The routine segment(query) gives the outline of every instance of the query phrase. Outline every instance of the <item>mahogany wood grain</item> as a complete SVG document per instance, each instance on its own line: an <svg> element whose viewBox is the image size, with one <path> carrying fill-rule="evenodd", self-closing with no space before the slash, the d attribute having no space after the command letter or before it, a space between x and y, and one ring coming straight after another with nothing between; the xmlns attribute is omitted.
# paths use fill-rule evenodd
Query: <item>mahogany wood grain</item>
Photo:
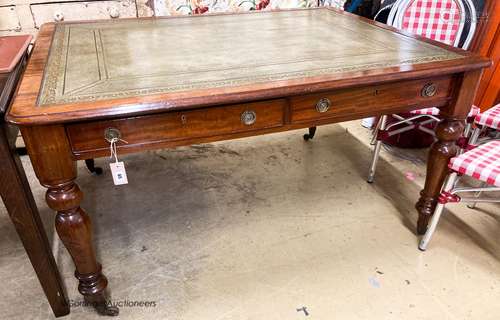
<svg viewBox="0 0 500 320"><path fill-rule="evenodd" d="M417 230L418 234L425 234L429 220L433 213L443 184L448 172L448 166L449 160L457 154L458 148L456 142L462 134L464 129L465 120L472 104L479 84L479 80L481 76L481 70L476 70L464 74L455 88L454 98L447 108L441 109L441 115L444 119L438 125L436 129L436 136L438 140L433 144L429 153L426 178L424 188L421 192L421 197L416 205L419 215Z"/></svg>
<svg viewBox="0 0 500 320"><path fill-rule="evenodd" d="M300 129L359 119L372 116L379 116L387 114L388 110L395 113L409 111L416 108L405 106L396 108L365 111L355 114L339 114L333 117L321 118L313 120L295 123L286 124L282 126L236 132L232 133L206 136L193 138L191 137L175 140L168 139L148 140L132 144L121 142L118 143L117 148L120 154L127 154L140 152L149 150L153 150L183 146L227 140L235 139ZM81 145L81 150L77 148L73 149L73 154L74 160L83 160L101 157L110 157L109 145L102 147L105 140L103 127L107 127L103 124L113 124L114 122L106 120L102 122L87 122L77 124L82 126L77 130L81 131L87 125L91 128L99 128L97 132L89 130L85 133L89 137L88 141ZM449 99L437 100L438 105L444 105ZM125 118L133 123L135 117ZM65 127L72 128L73 124L69 124ZM80 137L79 142L85 140ZM155 135L160 134L156 131Z"/></svg>
<svg viewBox="0 0 500 320"><path fill-rule="evenodd" d="M71 151L64 127L60 126L34 127L22 127L22 132L35 172L41 184L47 188L46 199L48 206L57 212L55 224L58 235L70 254L76 267L75 275L79 282L78 290L88 301L94 303L96 308L101 312L113 315L117 314L117 308L109 308L105 291L108 282L101 269L101 265L97 261L92 239L92 225L89 217L80 206L83 195L75 181L77 174L76 163L72 158Z"/></svg>
<svg viewBox="0 0 500 320"><path fill-rule="evenodd" d="M375 109L379 115L386 110L402 110L407 111L432 105L438 107L448 105L454 81L452 77L427 79L350 89L343 89L331 92L301 96L292 96L287 100L267 100L255 103L181 111L174 111L161 114L120 119L78 123L65 125L75 159L85 159L102 156L109 154L109 144L104 137L104 133L107 128L114 128L120 131L125 142L118 142L119 153L129 153L140 149L147 150L163 147L170 147L193 144L224 139L297 129L309 126L312 122L321 121L321 124L333 123L348 119L354 119L367 115L373 115ZM240 117L244 110L254 110L257 114L257 122L250 126L242 125ZM327 96L333 103L331 109L324 113L319 113L315 107L318 100ZM422 97L421 92L425 85L431 83L435 84L438 92L432 97Z"/></svg>
<svg viewBox="0 0 500 320"><path fill-rule="evenodd" d="M26 48L31 38L30 36L14 37L15 43L9 45L12 37L0 38L3 48L0 48L0 63L7 65L1 72L8 71L0 74L0 195L10 218L24 247L54 314L56 317L63 316L69 313L70 309L64 287L43 225L20 159L16 151L15 143L18 135L18 129L4 122L4 111L13 97L16 86L26 62ZM2 49L8 47L10 56L5 55Z"/></svg>
<svg viewBox="0 0 500 320"><path fill-rule="evenodd" d="M286 99L268 101L204 109L200 109L123 119L101 121L67 125L66 127L73 152L78 154L95 150L109 150L109 142L104 139L104 133L107 128L114 128L120 131L123 139L127 143L119 142L119 151L124 147L130 147L161 142L177 141L207 137L217 135L224 135L270 128L281 127L284 122L284 113L286 105ZM242 123L241 116L244 111L252 111L256 113L256 122L250 126Z"/></svg>
<svg viewBox="0 0 500 320"><path fill-rule="evenodd" d="M0 126L0 194L9 215L15 227L38 278L43 290L56 317L63 316L69 313L70 309L62 280L55 261L35 202L19 157L16 153L14 141L17 136L17 130L10 130L2 120Z"/></svg>
<svg viewBox="0 0 500 320"><path fill-rule="evenodd" d="M351 89L342 89L331 92L327 92L316 94L294 96L290 98L291 110L291 122L294 123L309 121L322 118L333 118L340 114L356 114L366 112L375 109L393 109L398 107L405 106L414 109L430 106L440 107L446 105L450 97L453 78L450 76L442 78L433 78L418 80L413 80L374 86L367 86ZM315 108L317 103L321 98L326 98L330 100L332 104L331 108L327 111L323 113L319 113ZM431 97L422 96L422 91L425 85L433 83L437 89L437 93Z"/></svg>

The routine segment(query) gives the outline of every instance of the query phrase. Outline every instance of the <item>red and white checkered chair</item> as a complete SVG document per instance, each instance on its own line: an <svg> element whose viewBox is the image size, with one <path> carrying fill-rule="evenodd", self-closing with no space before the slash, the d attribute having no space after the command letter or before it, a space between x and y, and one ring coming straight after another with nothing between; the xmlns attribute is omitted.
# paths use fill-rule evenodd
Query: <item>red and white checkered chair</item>
<svg viewBox="0 0 500 320"><path fill-rule="evenodd" d="M482 144L495 139L500 140L500 104L499 104L482 113L480 113L475 117L474 124L475 128L473 129L469 139L466 139L466 143L461 147L467 150L474 148ZM466 129L467 137L470 135L467 133L471 131L471 126L469 124ZM477 203L472 203L467 206L470 208L474 208ZM481 192L477 192L476 195L478 198L481 194ZM483 183L483 187L484 185L487 183Z"/></svg>
<svg viewBox="0 0 500 320"><path fill-rule="evenodd" d="M388 20L388 24L400 29L451 45L458 46L463 32L465 23L470 22L467 39L464 43L463 48L467 47L476 29L476 20L469 17L477 15L474 5L470 0L398 0L392 8ZM398 121L387 126L388 115L384 115L379 120L375 129L372 144L375 145L374 152L367 180L369 184L373 182L383 138L416 129L434 135L434 131L428 128L428 124L435 124L440 121L438 108L431 107L423 109L411 111L409 117L396 114L391 115ZM469 132L470 126L475 116L479 113L479 109L473 106L469 114L467 132Z"/></svg>
<svg viewBox="0 0 500 320"><path fill-rule="evenodd" d="M450 45L467 49L471 42L476 28L476 23L469 17L476 17L477 12L473 3L471 0L399 0L398 6L393 10L396 11L395 16L392 22L392 26L434 40ZM464 43L461 44L462 34L465 30L467 33Z"/></svg>
<svg viewBox="0 0 500 320"><path fill-rule="evenodd" d="M479 113L475 116L474 121L475 128L474 129L467 144L466 148L473 148L483 143L494 139L489 136L483 137L485 138L480 138L486 130L495 131L497 137L500 132L500 103L482 113Z"/></svg>
<svg viewBox="0 0 500 320"><path fill-rule="evenodd" d="M427 38L445 43L449 45L458 46L464 27L467 15L465 8L466 5L473 7L468 1L452 0L402 0L393 23L394 27L405 30L411 33L423 36Z"/></svg>
<svg viewBox="0 0 500 320"><path fill-rule="evenodd" d="M477 197L477 193L497 192L500 191L500 140L494 140L459 155L451 159L448 166L451 172L446 182L438 199L438 203L436 207L427 231L419 244L419 248L424 251L427 247L434 233L445 206L447 203L470 202L496 202L500 203L500 198L484 197ZM482 186L477 188L465 187L456 187L456 182L459 175L466 175L483 182ZM464 197L457 194L476 193L471 197Z"/></svg>
<svg viewBox="0 0 500 320"><path fill-rule="evenodd" d="M476 124L483 127L486 127L497 130L500 130L500 104L498 104L490 109L476 116L475 121Z"/></svg>

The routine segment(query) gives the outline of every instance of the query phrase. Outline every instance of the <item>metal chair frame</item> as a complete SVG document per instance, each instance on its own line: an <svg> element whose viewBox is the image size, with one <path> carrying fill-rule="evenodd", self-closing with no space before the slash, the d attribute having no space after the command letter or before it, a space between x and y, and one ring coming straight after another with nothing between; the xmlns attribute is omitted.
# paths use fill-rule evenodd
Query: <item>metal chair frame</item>
<svg viewBox="0 0 500 320"><path fill-rule="evenodd" d="M487 126L483 126L479 125L476 124L476 126L470 135L469 141L467 143L466 149L469 149L483 144L493 140L500 140L500 132L497 132L497 137L493 138L488 137L480 138L482 132L488 128ZM467 206L471 209L474 209L476 205L477 202L482 202L480 201L471 201L473 202ZM476 191L475 197L478 198L481 196L483 190L480 190ZM484 181L481 185L481 187L486 187L487 185ZM460 151L463 152L463 149Z"/></svg>
<svg viewBox="0 0 500 320"><path fill-rule="evenodd" d="M472 188L464 187L457 188L456 185L459 176L458 173L453 171L449 176L443 188L429 225L428 229L422 238L419 244L419 250L425 251L435 231L444 209L447 203L459 203L457 202L472 203L484 202L491 203L500 203L500 199L484 197L480 197L481 194L485 192L496 192L500 191L500 187L491 186L487 186L484 184L480 187L476 187ZM472 197L460 197L456 194L465 193L469 193L474 191L475 195Z"/></svg>
<svg viewBox="0 0 500 320"><path fill-rule="evenodd" d="M482 182L479 187L456 187L460 176L457 172L452 171L444 185L433 215L428 228L419 245L420 250L425 251L434 233L441 216L443 212L444 208L447 203L459 203L457 202L470 203L468 207L473 210L477 203L500 203L500 199L488 197L483 197L483 192L496 192L500 191L500 187L492 186L488 186L487 182ZM459 154L493 140L500 140L500 133L494 138L480 138L482 132L489 127L478 125L472 131L472 122L466 128L464 133L466 137L470 136L466 144L460 149ZM460 197L457 195L462 193L474 193L473 197Z"/></svg>
<svg viewBox="0 0 500 320"><path fill-rule="evenodd" d="M470 23L470 25L467 36L465 42L461 46L462 49L467 50L472 42L477 26L478 20L477 11L475 6L472 0L464 0L466 5L466 9L470 11L466 16L470 17L464 22L466 23Z"/></svg>
<svg viewBox="0 0 500 320"><path fill-rule="evenodd" d="M402 3L403 3L407 0L397 0L392 7L390 12L386 23L390 26L394 26L394 23L398 14L400 11Z"/></svg>
<svg viewBox="0 0 500 320"><path fill-rule="evenodd" d="M373 183L375 174L383 138L392 136L415 129L422 131L431 135L435 136L434 130L428 128L425 126L431 123L438 122L442 119L433 115L417 115L407 118L405 118L397 114L392 114L393 117L399 120L399 121L386 125L388 115L383 115L379 120L375 128L372 139L371 144L375 146L367 180L368 183ZM468 137L472 127L473 117L469 117L464 132L464 137ZM406 123L408 126L389 131L392 128ZM415 124L414 121L421 118L427 118L429 119Z"/></svg>
<svg viewBox="0 0 500 320"><path fill-rule="evenodd" d="M384 2L379 10L374 17L374 20L377 21L378 21L377 19L379 18L380 14L387 10L389 10L389 15L390 13L390 11L395 4L396 4L397 0L389 0L391 1ZM385 23L387 23L386 21Z"/></svg>

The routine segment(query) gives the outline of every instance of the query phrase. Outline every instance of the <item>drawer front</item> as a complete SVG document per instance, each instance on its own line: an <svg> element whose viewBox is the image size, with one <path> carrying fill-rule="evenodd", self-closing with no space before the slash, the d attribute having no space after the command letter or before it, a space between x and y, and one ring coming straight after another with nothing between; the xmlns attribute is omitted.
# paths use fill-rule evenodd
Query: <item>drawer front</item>
<svg viewBox="0 0 500 320"><path fill-rule="evenodd" d="M17 13L16 6L0 6L0 31L19 31L21 28L19 19Z"/></svg>
<svg viewBox="0 0 500 320"><path fill-rule="evenodd" d="M305 122L313 120L333 118L348 115L352 115L374 113L373 110L383 113L384 109L394 109L399 107L404 108L413 109L417 106L426 107L437 107L442 106L451 95L452 77L428 80L416 80L390 84L358 88L342 89L330 92L293 97L291 99L291 122L296 123ZM415 104L411 106L407 105L407 101L413 101Z"/></svg>
<svg viewBox="0 0 500 320"><path fill-rule="evenodd" d="M74 154L79 154L86 151L109 149L109 144L105 139L105 131L109 128L117 129L126 143L119 143L119 146L131 147L148 144L156 144L164 142L188 140L250 131L269 128L279 127L284 124L284 111L286 107L286 99L268 101L184 111L116 120L110 120L87 123L71 124L66 127Z"/></svg>
<svg viewBox="0 0 500 320"><path fill-rule="evenodd" d="M31 7L36 28L39 28L43 24L49 22L71 21L78 20L92 20L101 19L124 18L137 17L137 10L135 1L131 0L115 1L108 1L73 2L50 3L32 4Z"/></svg>

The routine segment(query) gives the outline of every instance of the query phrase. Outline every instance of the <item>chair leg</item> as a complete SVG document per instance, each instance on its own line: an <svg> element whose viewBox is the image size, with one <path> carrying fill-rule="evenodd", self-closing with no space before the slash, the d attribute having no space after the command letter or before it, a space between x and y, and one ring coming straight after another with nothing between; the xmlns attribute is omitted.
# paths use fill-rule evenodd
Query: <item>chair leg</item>
<svg viewBox="0 0 500 320"><path fill-rule="evenodd" d="M316 127L311 127L309 128L308 129L308 133L303 135L304 140L307 141L311 139L313 139L314 136L316 132Z"/></svg>
<svg viewBox="0 0 500 320"><path fill-rule="evenodd" d="M464 131L463 136L467 138L468 137L469 137L472 131L472 123L468 122L467 121Z"/></svg>
<svg viewBox="0 0 500 320"><path fill-rule="evenodd" d="M472 145L476 145L482 130L483 129L478 127L473 130L469 140L469 144Z"/></svg>
<svg viewBox="0 0 500 320"><path fill-rule="evenodd" d="M434 233L441 216L445 207L445 203L438 203L435 209L429 225L427 230L420 242L419 247L420 251L425 251ZM451 173L448 178L446 182L442 192L448 192L453 189L453 187L457 178L457 173Z"/></svg>
<svg viewBox="0 0 500 320"><path fill-rule="evenodd" d="M374 135L376 135L376 140L372 161L367 180L368 183L372 183L374 181L374 177L381 147L383 142L379 139L378 135L379 131L381 131L385 130L387 122L387 115L383 115L381 118L379 128L375 131Z"/></svg>
<svg viewBox="0 0 500 320"><path fill-rule="evenodd" d="M27 151L26 147L19 147L15 149L17 150L16 151L18 155L19 156L24 156L28 154Z"/></svg>
<svg viewBox="0 0 500 320"><path fill-rule="evenodd" d="M379 131L382 120L382 117L380 117L374 129L372 134L372 138L370 142L370 145L375 145L376 141L377 141L378 131Z"/></svg>
<svg viewBox="0 0 500 320"><path fill-rule="evenodd" d="M466 206L471 209L474 209L475 208L477 203L475 202L471 203ZM480 191L479 191L475 193L474 196L476 198L481 197L479 196L483 193ZM487 186L487 183L483 182L480 187L482 188Z"/></svg>
<svg viewBox="0 0 500 320"><path fill-rule="evenodd" d="M474 145L476 145L482 130L483 129L478 127L473 130L469 141L469 144ZM473 209L476 207L476 202L474 202L467 205L468 208ZM481 190L474 195L477 199L481 194ZM487 184L483 182L480 187L483 187Z"/></svg>
<svg viewBox="0 0 500 320"><path fill-rule="evenodd" d="M95 166L95 162L94 159L86 159L85 162L87 169L94 175L101 175L103 172L102 168L98 167Z"/></svg>

